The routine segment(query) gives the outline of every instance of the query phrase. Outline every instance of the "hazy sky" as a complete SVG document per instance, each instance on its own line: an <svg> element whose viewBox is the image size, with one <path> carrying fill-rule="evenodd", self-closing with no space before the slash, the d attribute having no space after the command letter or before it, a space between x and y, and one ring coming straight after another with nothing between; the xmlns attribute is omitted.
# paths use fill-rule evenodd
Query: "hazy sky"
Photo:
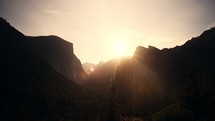
<svg viewBox="0 0 215 121"><path fill-rule="evenodd" d="M161 49L164 48L168 48L183 44L187 40L199 35L205 30L215 25L215 0L0 0L0 16L6 19L13 26L22 32L26 35L56 35L73 43L75 53L82 62L92 62L97 63L100 61L106 61L112 58L117 57L116 50L122 48L128 50L125 52L129 55L132 55L138 45L146 46L151 45ZM121 43L125 47L119 47Z"/></svg>

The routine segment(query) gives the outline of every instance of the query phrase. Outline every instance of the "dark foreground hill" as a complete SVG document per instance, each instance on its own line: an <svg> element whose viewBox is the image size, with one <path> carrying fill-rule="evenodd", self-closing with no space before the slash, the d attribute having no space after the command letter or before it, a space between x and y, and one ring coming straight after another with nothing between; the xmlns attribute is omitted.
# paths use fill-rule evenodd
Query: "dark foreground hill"
<svg viewBox="0 0 215 121"><path fill-rule="evenodd" d="M64 40L61 45L60 38L52 36L48 37L39 37L35 38L27 37L8 24L2 17L0 20L0 29L1 27L0 36L0 56L1 54L0 64L0 121L13 121L17 120L24 121L47 121L74 120L78 121L85 120L89 120L93 121L97 118L104 117L104 112L98 111L102 109L102 106L98 107L97 106L98 101L105 102L95 98L97 94L84 89L74 82L78 82L74 76L78 77L83 70L78 60L73 53L71 44L67 44ZM64 70L63 70L66 64L73 64L68 67L74 67L72 72L68 69L64 75ZM60 51L64 52L67 51L70 47L70 53L66 53L65 55L61 55ZM67 61L73 61L73 63L64 61L65 57L67 59L73 57ZM71 78L66 77L69 72L73 75ZM32 48L31 44L35 45ZM54 41L53 43L49 41ZM61 50L54 50L59 49Z"/></svg>

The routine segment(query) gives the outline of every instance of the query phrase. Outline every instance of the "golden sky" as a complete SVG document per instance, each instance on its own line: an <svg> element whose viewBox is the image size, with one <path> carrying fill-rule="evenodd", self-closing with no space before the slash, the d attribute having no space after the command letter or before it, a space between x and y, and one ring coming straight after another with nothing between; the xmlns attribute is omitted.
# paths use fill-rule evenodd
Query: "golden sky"
<svg viewBox="0 0 215 121"><path fill-rule="evenodd" d="M151 45L161 49L164 48L168 48L183 44L187 40L199 35L205 30L215 25L215 0L0 0L0 16L4 18L13 26L22 32L26 35L36 36L41 35L56 35L73 43L74 47L75 53L82 63L87 62L97 63L100 61L106 61L113 58L124 55L132 55L137 46L146 46Z"/></svg>

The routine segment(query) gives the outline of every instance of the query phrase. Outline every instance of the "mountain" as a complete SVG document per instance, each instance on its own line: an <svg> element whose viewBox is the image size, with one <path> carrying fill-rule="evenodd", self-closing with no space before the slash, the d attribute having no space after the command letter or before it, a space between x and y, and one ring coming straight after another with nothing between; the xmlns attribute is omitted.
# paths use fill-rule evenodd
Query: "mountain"
<svg viewBox="0 0 215 121"><path fill-rule="evenodd" d="M66 77L72 81L77 82L75 83L80 84L82 83L86 80L86 76L87 76L83 69L80 61L73 52L73 44L62 39L56 36L52 36L54 35L50 36L46 36L32 37L27 37L29 44L37 55L38 55L43 59L49 63L51 67L61 74Z"/></svg>
<svg viewBox="0 0 215 121"><path fill-rule="evenodd" d="M175 48L159 50L155 48L151 47L147 48L141 47L137 47L133 59L137 60L139 62L143 65L146 65L158 74L159 74L160 78L163 78L163 80L168 80L171 84L171 82L176 83L185 78L186 74L190 72L194 73L199 76L206 76L209 78L213 78L212 73L214 72L212 71L215 66L214 62L215 58L214 54L213 53L215 49L214 49L213 45L215 44L214 40L215 36L215 28L206 31L198 37L194 38L193 38L185 43L184 45L180 46L176 46Z"/></svg>
<svg viewBox="0 0 215 121"><path fill-rule="evenodd" d="M39 42L31 42L35 39L39 39L40 37L36 38L30 38L26 36L14 28L8 23L4 19L0 18L0 26L1 30L0 35L1 40L0 41L1 45L0 52L1 57L0 62L0 108L0 120L5 121L21 120L24 121L45 121L50 120L54 121L65 120L86 120L93 121L99 116L103 116L102 111L98 113L98 110L104 110L103 106L95 106L98 102L106 102L101 100L101 98L97 99L94 92L84 89L79 85L74 82L67 77L60 73L55 67L57 67L57 64L66 65L57 60L58 58L54 58L53 55L48 55L59 51L52 50L51 47L55 49L64 49L56 46L61 43L58 37L41 37L48 41L43 43L49 43L52 45L46 45L48 52L44 52L44 54L55 60L49 60L39 52L45 48L39 49L37 47L33 48L30 44L38 44L38 47L43 45ZM79 62L72 52L71 44L69 44L64 41L60 45L68 47L61 51L65 52L70 49L71 52L66 53L66 55L73 54L66 58L60 58L63 59L68 59L69 57L73 57L71 61L76 64L77 68L80 68ZM76 73L77 75L80 71L77 69L77 73L73 70L71 74ZM66 57L64 56L59 56L60 52L55 54L59 57ZM50 41L54 40L53 45ZM74 57L76 60L73 61ZM104 105L103 103L100 105Z"/></svg>
<svg viewBox="0 0 215 121"><path fill-rule="evenodd" d="M14 28L8 23L4 19L0 18L0 56L1 54L0 65L0 120L5 121L17 120L28 121L57 121L61 120L66 121L80 121L129 120L162 121L193 121L213 121L215 117L214 115L215 109L215 80L214 74L215 62L214 48L215 32L215 28L206 31L198 37L193 38L181 46L161 50L151 46L147 48L140 46L136 48L133 57L129 58L114 59L94 66L94 70L86 77L80 62L73 52L73 45L56 36L46 36L32 37L26 36Z"/></svg>
<svg viewBox="0 0 215 121"><path fill-rule="evenodd" d="M94 71L94 69L96 66L96 64L90 63L86 63L88 62L84 63L83 62L82 66L84 70L88 75L93 71Z"/></svg>
<svg viewBox="0 0 215 121"><path fill-rule="evenodd" d="M114 78L116 71L117 67L119 64L121 60L121 58L118 58L110 60L108 62L104 62L99 64L95 66L94 65L94 70L91 72L90 72L87 80L83 85L86 87L93 89L98 89L105 90L107 91L110 87L110 85L112 81Z"/></svg>
<svg viewBox="0 0 215 121"><path fill-rule="evenodd" d="M132 58L125 58L118 61L113 60L103 64L94 70L89 76L87 81L87 86L100 91L107 92L111 91L115 94L118 106L121 116L128 116L132 117L137 116L145 117L149 116L150 117L155 116L156 121L169 119L161 116L172 116L171 119L175 120L184 116L181 120L190 120L191 114L198 120L201 119L213 119L214 103L215 105L214 94L215 79L214 75L215 61L215 28L212 28L204 32L199 36L191 39L182 45L167 49L165 48L161 50L155 47L151 46L147 48L141 46L137 47ZM173 111L179 110L177 113ZM172 112L176 113L172 114Z"/></svg>
<svg viewBox="0 0 215 121"><path fill-rule="evenodd" d="M215 54L214 56L215 48L214 49L215 41L215 28L211 28L213 29L208 30L203 33L198 37L193 38L181 46L177 46L173 48L160 50L154 47L150 46L147 48L141 46L137 47L135 53L131 59L123 59L117 68L116 75L114 83L115 87L115 91L119 99L119 103L121 104L122 112L123 115L128 115L132 116L137 115L148 115L160 110L162 110L154 116L161 118L164 115L169 116L172 114L163 111L171 110L170 113L174 110L172 106L173 105L183 110L178 112L171 116L181 115L185 109L193 113L194 117L197 119L201 118L204 119L208 118L213 119L213 115L211 115L215 103L213 94L215 91L212 87L212 85L215 86L214 67L215 69ZM174 100L171 99L172 95L174 97ZM175 98L173 95L179 95ZM195 93L190 90L195 90ZM191 114L186 113L187 116ZM166 104L167 108L164 108ZM167 120L165 119L159 119L162 120ZM174 101L177 100L178 102Z"/></svg>

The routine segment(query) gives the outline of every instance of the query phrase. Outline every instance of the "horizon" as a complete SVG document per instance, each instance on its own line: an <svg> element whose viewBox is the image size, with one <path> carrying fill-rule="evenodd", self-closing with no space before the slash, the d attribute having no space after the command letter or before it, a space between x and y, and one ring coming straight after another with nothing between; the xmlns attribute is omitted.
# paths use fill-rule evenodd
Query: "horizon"
<svg viewBox="0 0 215 121"><path fill-rule="evenodd" d="M21 0L19 1L10 0L6 1L0 1L0 16L4 18L13 26L24 34L30 36L56 35L74 44L73 45L74 52L81 61L81 63L87 62L96 64L103 60L105 62L111 59L127 55L132 56L137 46L142 46L147 47L150 45L160 49L165 48L171 48L183 44L192 38L200 35L201 33L215 25L215 15L213 14L215 2L212 0L201 1L197 0L183 1L179 0L147 1L137 1L139 0L125 2L121 1L100 1L96 0L92 1L85 0L84 2L74 1L50 1L52 0L41 1L31 0L33 1Z"/></svg>

